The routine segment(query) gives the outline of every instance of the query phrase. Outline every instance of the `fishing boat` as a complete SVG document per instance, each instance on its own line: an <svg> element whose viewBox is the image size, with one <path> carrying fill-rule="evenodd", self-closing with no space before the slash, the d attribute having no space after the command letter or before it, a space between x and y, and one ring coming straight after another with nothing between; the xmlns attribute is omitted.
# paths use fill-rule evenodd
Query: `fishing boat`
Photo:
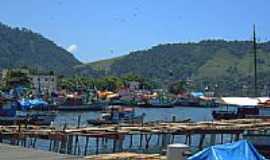
<svg viewBox="0 0 270 160"><path fill-rule="evenodd" d="M238 107L236 111L222 110L218 111L214 111L213 110L212 115L214 119L231 119L257 117L263 116L265 118L270 115L270 111L266 110L269 108L270 110L270 107L266 107L270 101L270 97L258 97L257 76L257 48L256 39L255 26L254 24L253 33L253 37L254 65L254 88L253 97L221 97L220 99L221 103L228 105L232 105Z"/></svg>
<svg viewBox="0 0 270 160"><path fill-rule="evenodd" d="M93 102L95 103L90 103L78 105L61 105L57 106L57 110L60 111L101 111L105 109L107 105L107 103L99 102Z"/></svg>
<svg viewBox="0 0 270 160"><path fill-rule="evenodd" d="M6 99L7 98L1 97L0 98L0 123L1 125L6 124L13 124L16 119L16 105L14 105L14 101Z"/></svg>
<svg viewBox="0 0 270 160"><path fill-rule="evenodd" d="M89 101L87 102L83 97L79 96L75 96L71 95L73 96L67 96L63 103L60 103L56 108L56 110L61 111L84 111L82 110L91 111L100 111L105 109L107 105L107 103L99 101Z"/></svg>
<svg viewBox="0 0 270 160"><path fill-rule="evenodd" d="M45 112L40 113L36 112L20 111L16 111L16 106L17 104L15 100L11 99L9 99L1 98L0 103L0 124L2 125L21 124L43 125L50 125L53 120L54 122L55 116L56 118L56 113L52 112L45 113Z"/></svg>
<svg viewBox="0 0 270 160"><path fill-rule="evenodd" d="M57 105L55 104L50 104L46 101L41 98L35 98L31 99L27 98L24 98L17 100L17 110L32 111L52 111L56 110Z"/></svg>
<svg viewBox="0 0 270 160"><path fill-rule="evenodd" d="M131 107L117 106L110 106L103 112L99 115L101 116L96 119L92 120L91 119L87 121L89 123L87 124L95 125L110 124L129 123L140 123L142 122L145 115L143 114L139 116L136 116L135 113L135 109Z"/></svg>
<svg viewBox="0 0 270 160"><path fill-rule="evenodd" d="M226 120L233 119L237 119L248 118L254 116L258 116L260 112L259 113L259 108L258 108L255 106L240 106L236 107L232 107L234 108L233 110L229 110L229 107L227 107L227 110L223 110L215 111L212 112L212 115L215 120L220 120L224 119Z"/></svg>
<svg viewBox="0 0 270 160"><path fill-rule="evenodd" d="M55 114L57 113L52 111L46 112L40 112L35 111L31 112L22 112L16 113L16 119L17 123L29 124L34 125L51 125L51 124L54 120L57 114Z"/></svg>
<svg viewBox="0 0 270 160"><path fill-rule="evenodd" d="M139 103L138 102L138 107L153 108L170 108L174 107L174 102L176 102L169 99L155 98L157 99L151 99L147 101Z"/></svg>
<svg viewBox="0 0 270 160"><path fill-rule="evenodd" d="M177 98L175 104L175 106L180 107L195 107L208 108L212 108L220 106L215 101L215 99L206 97L202 98L200 97L196 98L192 97L189 97L185 98Z"/></svg>

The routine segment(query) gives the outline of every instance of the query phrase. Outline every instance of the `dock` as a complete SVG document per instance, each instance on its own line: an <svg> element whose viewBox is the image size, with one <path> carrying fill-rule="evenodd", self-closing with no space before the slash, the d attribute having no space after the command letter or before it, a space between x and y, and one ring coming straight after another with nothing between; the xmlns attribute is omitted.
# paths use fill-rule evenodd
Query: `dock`
<svg viewBox="0 0 270 160"><path fill-rule="evenodd" d="M60 154L52 152L44 151L33 149L25 148L17 146L7 145L9 144L4 144L0 143L0 159L3 160L84 160L84 158L82 158L75 156Z"/></svg>
<svg viewBox="0 0 270 160"><path fill-rule="evenodd" d="M158 154L145 154L139 153L123 152L119 152L121 153L106 154L94 155L85 157L85 159L90 160L121 160L125 159L140 160L166 160L166 156L162 156Z"/></svg>
<svg viewBox="0 0 270 160"><path fill-rule="evenodd" d="M82 127L78 126L70 127L65 126L61 129L57 129L52 127L34 126L20 127L22 126L0 126L0 143L4 141L14 145L18 145L30 148L36 148L37 141L46 139L49 143L48 147L48 151L73 155L82 155L84 156L96 154L96 155L101 154L101 150L102 146L106 146L112 150L106 152L114 153L128 150L123 148L124 141L128 144L128 148L131 148L135 146L134 142L135 137L138 143L136 146L147 151L153 143L161 149L166 149L167 145L172 143L176 143L175 139L180 136L185 140L182 142L190 146L194 143L194 136L199 137L199 140L196 145L199 150L204 147L206 136L211 136L211 145L214 145L217 138L219 138L219 143L225 142L224 135L229 136L231 142L239 140L244 133L248 131L270 131L270 121L265 119L238 119L236 120L210 121L194 122L151 122L139 124L106 125L95 127Z"/></svg>

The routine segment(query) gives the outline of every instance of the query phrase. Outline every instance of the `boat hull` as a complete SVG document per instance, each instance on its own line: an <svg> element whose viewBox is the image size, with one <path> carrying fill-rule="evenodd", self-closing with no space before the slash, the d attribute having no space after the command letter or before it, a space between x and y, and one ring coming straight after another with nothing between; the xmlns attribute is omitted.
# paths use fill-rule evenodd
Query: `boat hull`
<svg viewBox="0 0 270 160"><path fill-rule="evenodd" d="M61 105L57 107L57 110L60 111L101 111L105 109L106 107L106 105L104 104L87 104L83 105L74 106L70 105Z"/></svg>

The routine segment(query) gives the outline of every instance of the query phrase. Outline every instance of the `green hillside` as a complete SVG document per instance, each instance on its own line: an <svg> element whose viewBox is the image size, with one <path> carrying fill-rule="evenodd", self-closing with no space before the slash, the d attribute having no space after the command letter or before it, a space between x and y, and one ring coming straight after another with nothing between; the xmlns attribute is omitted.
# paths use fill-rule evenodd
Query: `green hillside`
<svg viewBox="0 0 270 160"><path fill-rule="evenodd" d="M104 60L97 61L92 63L85 64L82 66L86 65L91 68L95 70L96 71L104 71L109 73L111 71L111 67L113 63L114 64L121 60L122 59L126 57L124 56L120 56L122 57L118 57Z"/></svg>
<svg viewBox="0 0 270 160"><path fill-rule="evenodd" d="M61 74L69 74L74 73L73 66L81 64L72 54L68 52L64 49L58 46L52 41L45 38L41 35L37 33L35 33L28 29L22 28L12 28L6 25L0 23L0 69L9 68L16 68L26 66L30 68L45 71L55 71Z"/></svg>
<svg viewBox="0 0 270 160"><path fill-rule="evenodd" d="M235 41L213 40L206 40L196 43L185 43L167 44L155 46L150 49L133 52L123 57L96 62L81 66L81 70L93 69L99 71L106 72L106 75L117 75L134 74L158 81L162 83L181 79L190 79L194 81L197 86L203 83L206 85L210 85L219 84L226 85L226 88L235 88L244 85L249 85L252 79L251 75L253 74L253 54L252 43L249 41ZM258 44L258 60L259 78L261 75L260 83L266 83L265 79L270 71L270 42L266 42Z"/></svg>

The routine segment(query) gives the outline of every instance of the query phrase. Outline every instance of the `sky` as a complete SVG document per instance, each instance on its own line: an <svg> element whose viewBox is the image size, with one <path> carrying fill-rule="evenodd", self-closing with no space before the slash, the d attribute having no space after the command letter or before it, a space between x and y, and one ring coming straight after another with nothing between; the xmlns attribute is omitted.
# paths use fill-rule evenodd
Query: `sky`
<svg viewBox="0 0 270 160"><path fill-rule="evenodd" d="M151 48L153 46L164 43L195 42L205 39L247 40L252 38L252 25L256 23L257 34L260 41L270 40L270 23L269 19L270 11L270 0L0 0L0 22L15 27L25 27L39 33L52 40L58 45L73 53L76 58L83 62L91 62L127 54L132 51Z"/></svg>

